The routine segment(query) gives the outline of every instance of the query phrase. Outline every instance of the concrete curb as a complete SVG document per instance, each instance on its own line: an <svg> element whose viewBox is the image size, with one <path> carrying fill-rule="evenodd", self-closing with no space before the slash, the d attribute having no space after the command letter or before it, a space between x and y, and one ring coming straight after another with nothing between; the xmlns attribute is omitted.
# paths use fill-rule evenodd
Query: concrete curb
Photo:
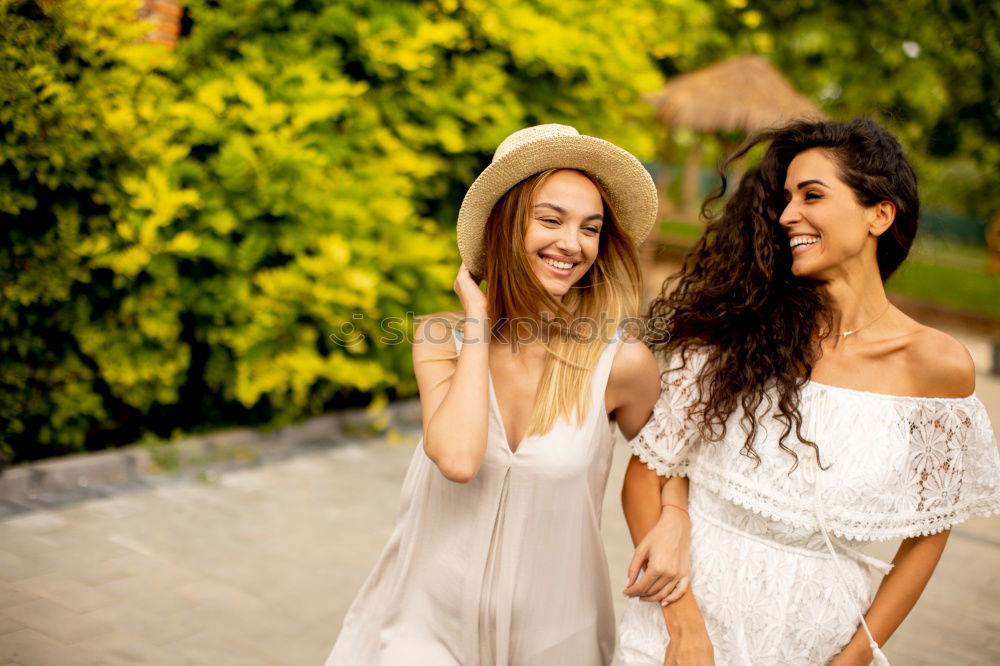
<svg viewBox="0 0 1000 666"><path fill-rule="evenodd" d="M241 428L215 432L150 446L136 444L111 450L65 456L17 466L0 471L0 501L14 504L34 500L46 495L73 493L86 496L88 488L134 484L150 477L161 477L175 471L227 461L250 463L289 457L297 452L338 445L344 441L375 435L387 429L411 428L421 424L419 399L394 402L378 413L370 413L363 408L321 415L300 423L269 431Z"/></svg>

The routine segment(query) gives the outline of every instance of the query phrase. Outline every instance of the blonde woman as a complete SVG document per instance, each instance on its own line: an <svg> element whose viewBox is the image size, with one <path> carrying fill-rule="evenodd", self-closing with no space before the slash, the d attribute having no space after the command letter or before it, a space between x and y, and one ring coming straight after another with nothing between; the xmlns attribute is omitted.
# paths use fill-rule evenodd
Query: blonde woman
<svg viewBox="0 0 1000 666"><path fill-rule="evenodd" d="M602 501L610 467L615 424L631 439L647 420L660 391L656 363L643 343L630 339L623 344L622 325L638 312L641 274L636 249L649 232L655 216L656 193L649 175L635 157L611 144L560 125L545 125L516 131L499 146L492 162L467 192L458 220L459 248L463 262L454 285L465 311L423 318L412 350L423 415L423 435L404 482L399 518L389 542L348 613L327 665L530 666L610 664L616 635L607 565L600 533ZM668 576L645 581L644 592L657 599L676 587L676 580ZM475 276L483 276L488 286L484 295Z"/></svg>

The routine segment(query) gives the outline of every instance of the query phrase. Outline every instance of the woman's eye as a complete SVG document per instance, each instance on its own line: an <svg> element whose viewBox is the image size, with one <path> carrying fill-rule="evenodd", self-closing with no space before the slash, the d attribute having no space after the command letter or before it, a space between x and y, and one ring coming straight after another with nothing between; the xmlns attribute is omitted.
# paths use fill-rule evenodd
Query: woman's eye
<svg viewBox="0 0 1000 666"><path fill-rule="evenodd" d="M601 231L599 229L595 227L589 227L584 230L597 234Z"/></svg>
<svg viewBox="0 0 1000 666"><path fill-rule="evenodd" d="M822 198L822 194L815 192L809 192L805 194L805 199L808 200L814 199L818 199Z"/></svg>
<svg viewBox="0 0 1000 666"><path fill-rule="evenodd" d="M551 218L540 218L541 221L547 223L554 224L558 224L559 222L558 220Z"/></svg>

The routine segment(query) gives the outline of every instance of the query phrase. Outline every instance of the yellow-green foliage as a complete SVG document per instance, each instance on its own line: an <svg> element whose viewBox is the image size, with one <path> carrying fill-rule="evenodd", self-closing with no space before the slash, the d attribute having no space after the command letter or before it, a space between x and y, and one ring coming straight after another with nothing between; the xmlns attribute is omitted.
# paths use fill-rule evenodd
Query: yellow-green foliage
<svg viewBox="0 0 1000 666"><path fill-rule="evenodd" d="M650 53L689 59L699 44L686 36L706 28L711 18L698 3L642 0L585 3L465 0L391 4L374 0L226 0L186 2L194 27L174 53L135 40L145 27L130 20L136 3L117 0L36 1L1 4L0 203L3 283L0 418L9 424L5 437L17 460L135 440L148 431L157 435L235 422L276 424L331 408L364 393L412 394L415 388L404 339L409 315L455 306L449 291L458 264L453 221L464 190L504 135L525 125L560 121L611 139L649 158L656 143L640 96L662 83ZM351 325L366 335L344 346L331 338Z"/></svg>
<svg viewBox="0 0 1000 666"><path fill-rule="evenodd" d="M2 275L0 359L0 443L6 456L35 457L83 446L123 419L128 405L146 409L156 400L174 400L186 367L187 347L167 330L181 307L177 294L161 298L169 289L154 271L123 273L116 270L123 257L156 250L133 243L123 231L131 223L131 194L121 185L129 179L140 180L166 150L167 129L156 124L162 101L171 97L174 86L155 71L171 65L167 51L136 42L144 27L134 23L134 2L67 0L59 3L7 2L0 4L0 141L0 268Z"/></svg>

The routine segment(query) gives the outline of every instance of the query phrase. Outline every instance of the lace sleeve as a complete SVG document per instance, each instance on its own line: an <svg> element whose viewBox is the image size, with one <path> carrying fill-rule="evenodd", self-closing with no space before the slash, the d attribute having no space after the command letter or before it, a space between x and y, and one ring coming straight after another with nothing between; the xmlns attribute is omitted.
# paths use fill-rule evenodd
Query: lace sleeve
<svg viewBox="0 0 1000 666"><path fill-rule="evenodd" d="M692 463L695 443L701 438L698 429L688 414L698 397L697 376L703 360L697 353L690 353L685 368L673 367L661 376L661 395L655 405L650 419L638 434L630 443L635 454L650 468L662 476L673 476L686 475ZM674 365L680 366L680 359L674 358Z"/></svg>
<svg viewBox="0 0 1000 666"><path fill-rule="evenodd" d="M910 518L909 524L901 530L900 536L913 536L941 531L974 515L1000 512L1000 456L995 435L985 408L976 397L951 404L926 405L916 409L909 420L910 440L906 472L909 477L906 486L905 512Z"/></svg>

